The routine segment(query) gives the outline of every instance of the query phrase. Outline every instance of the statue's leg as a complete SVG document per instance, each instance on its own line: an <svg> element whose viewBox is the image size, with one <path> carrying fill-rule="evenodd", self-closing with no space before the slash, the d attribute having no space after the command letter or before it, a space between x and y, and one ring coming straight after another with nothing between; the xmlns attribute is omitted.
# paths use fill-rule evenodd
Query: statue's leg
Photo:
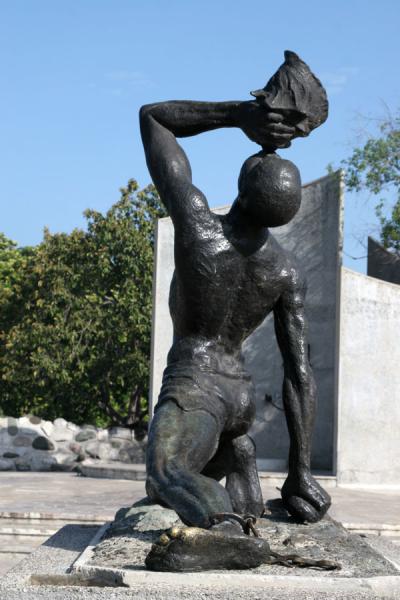
<svg viewBox="0 0 400 600"><path fill-rule="evenodd" d="M146 487L149 497L174 509L188 527L175 527L163 533L159 539L152 547L146 558L147 569L159 571L195 571L209 569L249 568L256 567L269 558L270 550L266 540L243 534L242 527L227 515L222 522L214 524L211 517L217 513L233 513L234 509L229 492L214 478L206 476L203 471L218 449L221 435L216 419L205 410L184 411L171 400L164 403L157 411L150 428L147 455L147 480ZM234 454L236 467L231 469L227 477L232 480L231 488L235 489L236 507L241 511L256 510L258 515L262 512L259 504L251 501L249 493L249 481L245 467L249 462L248 453L250 449L248 442L239 439L235 442L231 442L222 453L229 462L229 448Z"/></svg>
<svg viewBox="0 0 400 600"><path fill-rule="evenodd" d="M150 428L147 452L147 476L146 489L150 498L156 501L160 501L176 511L185 524L206 528L210 526L210 516L215 513L232 512L233 508L229 494L216 480L201 473L218 448L220 433L216 419L204 410L184 411L172 400L164 403L157 411Z"/></svg>
<svg viewBox="0 0 400 600"><path fill-rule="evenodd" d="M243 435L232 439L221 439L219 447L215 455L206 466L202 473L217 480L226 477L226 488L231 500L234 512L241 514L245 514L249 513L258 517L263 513L264 506L260 484L257 470L256 459L255 445L252 439L247 435Z"/></svg>

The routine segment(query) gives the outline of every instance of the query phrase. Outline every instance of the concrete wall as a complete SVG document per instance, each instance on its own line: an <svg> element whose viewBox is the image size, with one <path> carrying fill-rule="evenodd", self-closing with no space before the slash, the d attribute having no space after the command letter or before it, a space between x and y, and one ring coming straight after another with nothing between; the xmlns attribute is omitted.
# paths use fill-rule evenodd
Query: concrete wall
<svg viewBox="0 0 400 600"><path fill-rule="evenodd" d="M343 268L341 289L340 345L337 461L337 478L339 484L400 485L400 286L384 282Z"/></svg>
<svg viewBox="0 0 400 600"><path fill-rule="evenodd" d="M303 187L301 209L292 222L283 227L272 229L273 233L284 248L293 252L308 278L308 290L306 310L310 324L310 355L318 386L319 406L314 436L313 467L331 471L333 464L334 421L336 409L336 361L338 298L342 240L342 186L338 175L330 175ZM252 434L256 442L259 458L269 461L261 465L267 468L285 468L288 452L288 437L282 405L281 392L283 374L282 362L275 338L272 319L268 318L245 343L243 349L247 366L255 382L257 394L257 418ZM153 405L157 402L166 356L172 341L172 326L168 309L169 286L173 270L173 227L169 218L160 220L158 224L154 284L154 304L151 373L151 401ZM223 213L230 207L224 207L214 212ZM266 394L273 400L266 403Z"/></svg>
<svg viewBox="0 0 400 600"><path fill-rule="evenodd" d="M400 284L400 256L394 254L386 249L372 238L368 236L368 248L367 271L368 275L391 283Z"/></svg>

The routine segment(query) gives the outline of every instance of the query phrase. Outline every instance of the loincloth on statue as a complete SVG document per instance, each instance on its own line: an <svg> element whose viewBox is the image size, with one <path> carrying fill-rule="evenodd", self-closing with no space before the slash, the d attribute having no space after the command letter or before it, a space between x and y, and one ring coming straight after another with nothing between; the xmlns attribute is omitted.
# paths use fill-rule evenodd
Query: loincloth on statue
<svg viewBox="0 0 400 600"><path fill-rule="evenodd" d="M244 368L242 361L237 357L229 355L217 348L207 348L200 351L185 347L181 344L179 348L173 347L169 353L168 364L164 372L161 390L158 403L155 410L167 401L174 401L183 411L191 411L202 410L214 417L217 422L220 432L228 435L237 436L246 433L253 422L255 415L255 397L254 388L250 376Z"/></svg>

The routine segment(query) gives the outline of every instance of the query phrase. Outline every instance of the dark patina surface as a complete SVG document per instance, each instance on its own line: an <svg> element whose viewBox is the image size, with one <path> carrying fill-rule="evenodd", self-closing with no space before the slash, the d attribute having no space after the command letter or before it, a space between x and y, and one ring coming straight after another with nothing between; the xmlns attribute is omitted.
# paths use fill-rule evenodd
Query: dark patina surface
<svg viewBox="0 0 400 600"><path fill-rule="evenodd" d="M286 224L297 212L301 199L301 182L297 166L275 154L277 149L288 147L294 138L306 136L327 118L327 99L323 87L304 62L291 52L286 52L284 63L264 88L253 93L256 100L220 102L171 101L143 106L140 113L141 131L148 166L154 182L174 224L175 232L175 270L170 293L170 309L174 327L174 342L169 354L158 405L150 428L147 458L147 492L150 498L175 510L186 525L203 529L216 529L231 538L242 533L240 525L230 519L216 525L215 513L233 513L260 516L264 508L256 467L254 443L247 433L255 417L254 389L245 370L241 353L242 343L270 313L274 313L276 334L284 364L283 398L290 439L289 473L281 491L285 508L300 521L315 522L322 518L330 504L330 498L312 476L310 470L311 438L315 412L316 390L307 350L307 326L304 313L306 283L293 256L283 251L268 228ZM213 215L203 193L193 184L189 161L176 139L224 127L238 127L262 149L245 161L239 176L237 197L227 215ZM252 539L254 554L258 552L259 541ZM164 566L173 567L167 552ZM199 532L198 544L205 542ZM218 482L225 477L225 488ZM237 561L241 551L237 542Z"/></svg>

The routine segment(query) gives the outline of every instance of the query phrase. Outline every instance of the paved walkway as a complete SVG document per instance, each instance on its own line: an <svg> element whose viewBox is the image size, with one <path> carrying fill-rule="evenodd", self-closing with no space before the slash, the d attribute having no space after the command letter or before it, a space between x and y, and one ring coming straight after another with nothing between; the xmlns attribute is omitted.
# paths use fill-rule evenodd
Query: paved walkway
<svg viewBox="0 0 400 600"><path fill-rule="evenodd" d="M140 481L100 479L81 477L71 473L57 473L3 472L0 476L0 574L4 572L26 553L42 543L50 535L65 523L80 522L103 522L112 519L116 511L123 506L128 506L145 495L144 482ZM400 491L377 491L334 487L329 489L332 500L331 516L353 530L378 533L382 535L400 535ZM278 497L280 492L266 480L261 480L265 500Z"/></svg>
<svg viewBox="0 0 400 600"><path fill-rule="evenodd" d="M119 507L128 506L145 495L144 481L136 481L100 479L81 477L73 473L5 472L0 474L0 516L9 513L39 513L44 516L51 515L55 518L72 520L78 519L106 521L112 518ZM329 489L332 500L331 516L341 522L364 525L366 524L387 525L400 527L400 490L376 490L335 487ZM264 498L269 499L280 496L276 488L261 480Z"/></svg>

